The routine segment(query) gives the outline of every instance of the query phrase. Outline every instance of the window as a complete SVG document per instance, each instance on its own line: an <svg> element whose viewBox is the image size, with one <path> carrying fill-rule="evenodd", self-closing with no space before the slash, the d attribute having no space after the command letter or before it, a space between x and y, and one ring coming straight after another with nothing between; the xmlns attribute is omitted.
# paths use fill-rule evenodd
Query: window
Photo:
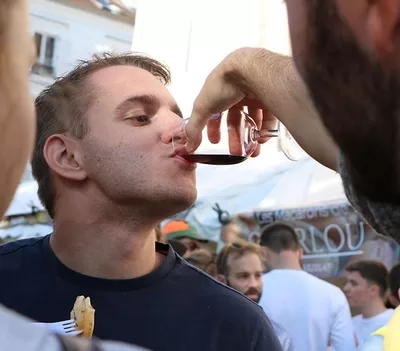
<svg viewBox="0 0 400 351"><path fill-rule="evenodd" d="M54 63L55 47L55 43L56 39L51 36L39 33L35 33L34 37L35 41L37 55L35 64L32 67L32 72L40 75L49 76L53 76L54 72Z"/></svg>

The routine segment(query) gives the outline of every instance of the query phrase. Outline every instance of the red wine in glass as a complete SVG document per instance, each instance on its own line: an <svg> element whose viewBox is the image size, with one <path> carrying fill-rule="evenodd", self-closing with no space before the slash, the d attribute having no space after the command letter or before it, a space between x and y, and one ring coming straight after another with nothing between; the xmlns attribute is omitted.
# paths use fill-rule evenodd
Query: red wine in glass
<svg viewBox="0 0 400 351"><path fill-rule="evenodd" d="M220 154L182 154L181 157L191 162L195 162L204 164L213 165L228 165L237 164L243 162L248 158L245 156L236 155Z"/></svg>
<svg viewBox="0 0 400 351"><path fill-rule="evenodd" d="M187 141L186 128L189 119L183 119L172 137L172 144L176 153L188 161L212 165L231 165L240 163L248 159L254 152L258 145L258 141L263 139L277 136L277 130L258 130L256 124L252 118L243 111L239 110L229 110L213 116L210 120L211 123L217 123L219 127L213 131L219 130L219 137L215 139L215 134L212 140L207 136L207 130L203 131L202 143L194 153L188 154L186 150ZM238 123L234 129L228 122L228 119L232 120L235 119ZM226 135L233 134L232 138L221 138L222 134ZM207 139L214 145L206 143Z"/></svg>

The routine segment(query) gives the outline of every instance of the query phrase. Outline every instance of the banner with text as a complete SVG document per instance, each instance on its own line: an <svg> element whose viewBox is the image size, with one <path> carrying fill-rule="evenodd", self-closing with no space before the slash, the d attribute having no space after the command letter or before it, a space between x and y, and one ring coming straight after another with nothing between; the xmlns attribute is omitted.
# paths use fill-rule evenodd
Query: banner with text
<svg viewBox="0 0 400 351"><path fill-rule="evenodd" d="M350 205L346 204L333 205L291 209L258 211L237 215L241 223L253 223L248 228L248 236L259 235L262 227L277 221L289 223L294 227L299 237L300 244L304 251L303 264L305 270L323 279L338 277L343 275L345 265L356 260L365 259L378 260L384 263L389 269L400 260L400 248L394 240L382 236L375 232L355 211Z"/></svg>

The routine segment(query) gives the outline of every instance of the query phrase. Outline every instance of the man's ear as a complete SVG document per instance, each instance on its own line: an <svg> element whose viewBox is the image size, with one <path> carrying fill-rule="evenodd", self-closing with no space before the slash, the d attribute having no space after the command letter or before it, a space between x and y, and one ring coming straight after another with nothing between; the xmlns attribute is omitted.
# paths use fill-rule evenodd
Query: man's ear
<svg viewBox="0 0 400 351"><path fill-rule="evenodd" d="M216 279L220 282L224 284L228 283L226 281L226 280L225 276L221 274L217 274Z"/></svg>
<svg viewBox="0 0 400 351"><path fill-rule="evenodd" d="M83 181L87 176L84 165L82 152L77 141L61 134L54 134L47 139L43 151L44 157L51 170L63 178L75 181Z"/></svg>
<svg viewBox="0 0 400 351"><path fill-rule="evenodd" d="M396 307L399 306L400 302L398 297L396 298L395 296L389 295L388 299L391 305Z"/></svg>
<svg viewBox="0 0 400 351"><path fill-rule="evenodd" d="M369 284L368 290L369 290L373 295L378 296L380 295L380 287L378 285L374 284Z"/></svg>

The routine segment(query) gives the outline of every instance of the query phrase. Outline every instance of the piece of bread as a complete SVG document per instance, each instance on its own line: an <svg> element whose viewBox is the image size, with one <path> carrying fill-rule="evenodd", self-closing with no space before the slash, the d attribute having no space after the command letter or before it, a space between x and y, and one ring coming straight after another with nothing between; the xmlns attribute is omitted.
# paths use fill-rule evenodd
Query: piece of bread
<svg viewBox="0 0 400 351"><path fill-rule="evenodd" d="M77 329L84 331L79 336L88 338L92 337L94 329L94 315L95 311L91 304L90 297L78 296L76 299L75 303L71 312L71 319L75 320L77 325Z"/></svg>

